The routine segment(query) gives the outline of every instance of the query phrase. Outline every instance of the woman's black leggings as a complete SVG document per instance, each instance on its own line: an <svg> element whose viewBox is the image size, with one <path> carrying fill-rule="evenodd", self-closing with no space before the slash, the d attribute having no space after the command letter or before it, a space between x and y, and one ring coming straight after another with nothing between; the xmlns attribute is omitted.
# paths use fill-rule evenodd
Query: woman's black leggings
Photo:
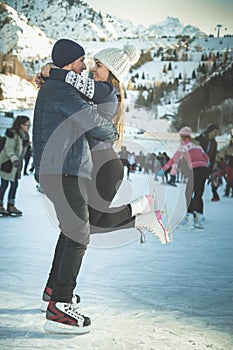
<svg viewBox="0 0 233 350"><path fill-rule="evenodd" d="M118 207L110 208L112 202L123 179L124 173L122 162L117 156L113 149L106 149L92 152L92 157L94 166L94 170L92 176L92 180L89 186L88 192L89 208L89 218L91 226L91 233L97 233L118 230L121 228L125 228L134 227L134 217L131 217L131 209L130 205L123 205Z"/></svg>
<svg viewBox="0 0 233 350"><path fill-rule="evenodd" d="M185 195L186 195L186 199L187 211L190 213L197 212L202 214L203 212L203 200L202 198L204 191L205 182L208 176L208 168L206 167L197 167L199 168L194 168L193 171L190 171L188 178Z"/></svg>

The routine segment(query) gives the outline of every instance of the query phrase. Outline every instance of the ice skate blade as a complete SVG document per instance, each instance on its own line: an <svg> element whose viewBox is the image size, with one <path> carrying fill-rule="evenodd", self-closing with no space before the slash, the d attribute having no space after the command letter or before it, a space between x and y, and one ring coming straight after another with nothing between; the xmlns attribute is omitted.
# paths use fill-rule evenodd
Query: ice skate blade
<svg viewBox="0 0 233 350"><path fill-rule="evenodd" d="M23 215L21 214L11 213L7 215L10 217L20 217Z"/></svg>
<svg viewBox="0 0 233 350"><path fill-rule="evenodd" d="M185 225L181 225L180 227L179 225L179 228L185 231L205 231L205 227L199 228L201 227L196 227L192 225L190 226L186 225L185 227Z"/></svg>
<svg viewBox="0 0 233 350"><path fill-rule="evenodd" d="M195 226L194 224L193 229L201 230L204 230L204 226Z"/></svg>
<svg viewBox="0 0 233 350"><path fill-rule="evenodd" d="M50 333L61 334L77 334L79 335L89 333L91 329L90 328L89 326L81 327L74 326L70 325L67 325L62 323L49 320L48 319L43 327L44 330Z"/></svg>

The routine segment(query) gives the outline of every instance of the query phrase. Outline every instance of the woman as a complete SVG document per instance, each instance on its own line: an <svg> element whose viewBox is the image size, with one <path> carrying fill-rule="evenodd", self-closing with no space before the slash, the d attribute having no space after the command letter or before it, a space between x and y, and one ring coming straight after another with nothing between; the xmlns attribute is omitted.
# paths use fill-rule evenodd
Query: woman
<svg viewBox="0 0 233 350"><path fill-rule="evenodd" d="M187 163L189 171L188 176L188 180L185 193L186 197L187 214L183 222L188 222L190 217L193 217L193 223L195 228L203 229L203 202L202 198L204 191L204 187L206 179L208 175L208 166L209 158L200 145L192 139L191 134L192 131L191 128L186 126L181 129L179 133L181 139L181 143L177 150L171 159L164 165L158 175L163 175L174 163L178 164L179 161L182 157Z"/></svg>
<svg viewBox="0 0 233 350"><path fill-rule="evenodd" d="M14 120L12 127L7 129L5 134L6 138L5 144L3 149L0 155L0 162L1 166L0 175L1 179L0 194L0 215L13 215L18 216L22 215L22 211L15 207L15 201L18 185L18 179L20 178L20 174L22 166L23 159L27 149L29 141L29 137L28 133L30 125L30 120L27 116L21 115ZM6 211L3 205L4 203L4 196L9 185L10 184L8 195L7 205L7 209Z"/></svg>

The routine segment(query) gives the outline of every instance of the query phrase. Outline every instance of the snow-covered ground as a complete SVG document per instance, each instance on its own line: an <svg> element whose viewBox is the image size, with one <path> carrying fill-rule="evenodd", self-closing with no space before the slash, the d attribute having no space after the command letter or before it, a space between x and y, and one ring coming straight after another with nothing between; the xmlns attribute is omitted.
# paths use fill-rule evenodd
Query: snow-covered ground
<svg viewBox="0 0 233 350"><path fill-rule="evenodd" d="M233 219L232 214L233 198L223 198L224 186L220 188L221 202L211 202L211 193L208 185L205 191L205 230L186 230L180 226L173 231L173 243L162 246L154 236L146 234L146 244L140 244L137 231L120 231L118 244L112 244L111 234L93 236L83 264L76 291L81 297L81 310L93 320L91 333L83 336L61 335L54 335L44 332L42 327L45 321L45 315L40 312L41 296L49 269L58 232L53 214L48 215L48 204L36 189L33 176L24 176L20 181L17 205L25 214L20 218L1 218L0 277L1 284L0 299L1 307L0 349L32 349L138 350L205 350L233 350L233 330L233 240L232 231ZM152 175L131 174L131 181L124 181L115 203L124 202L149 191L156 185L160 207L165 199L172 217L173 226L177 226L175 218L184 215L184 184L180 184L176 187L164 186L154 182Z"/></svg>

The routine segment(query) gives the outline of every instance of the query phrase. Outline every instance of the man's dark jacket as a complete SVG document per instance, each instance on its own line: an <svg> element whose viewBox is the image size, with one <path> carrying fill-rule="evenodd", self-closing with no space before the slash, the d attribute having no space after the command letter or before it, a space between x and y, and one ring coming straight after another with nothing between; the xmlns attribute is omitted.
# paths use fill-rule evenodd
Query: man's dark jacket
<svg viewBox="0 0 233 350"><path fill-rule="evenodd" d="M195 138L206 153L208 154L209 158L209 169L210 173L211 173L214 167L217 153L217 143L215 139L211 139L209 140L207 132L204 132Z"/></svg>
<svg viewBox="0 0 233 350"><path fill-rule="evenodd" d="M92 168L93 168L90 149L86 135L90 135L95 138L102 141L114 141L118 139L118 134L116 129L111 122L100 116L79 94L75 88L64 82L49 79L43 85L39 91L34 111L33 132L33 161L35 168L37 179L39 174L66 174L78 176L91 179Z"/></svg>

